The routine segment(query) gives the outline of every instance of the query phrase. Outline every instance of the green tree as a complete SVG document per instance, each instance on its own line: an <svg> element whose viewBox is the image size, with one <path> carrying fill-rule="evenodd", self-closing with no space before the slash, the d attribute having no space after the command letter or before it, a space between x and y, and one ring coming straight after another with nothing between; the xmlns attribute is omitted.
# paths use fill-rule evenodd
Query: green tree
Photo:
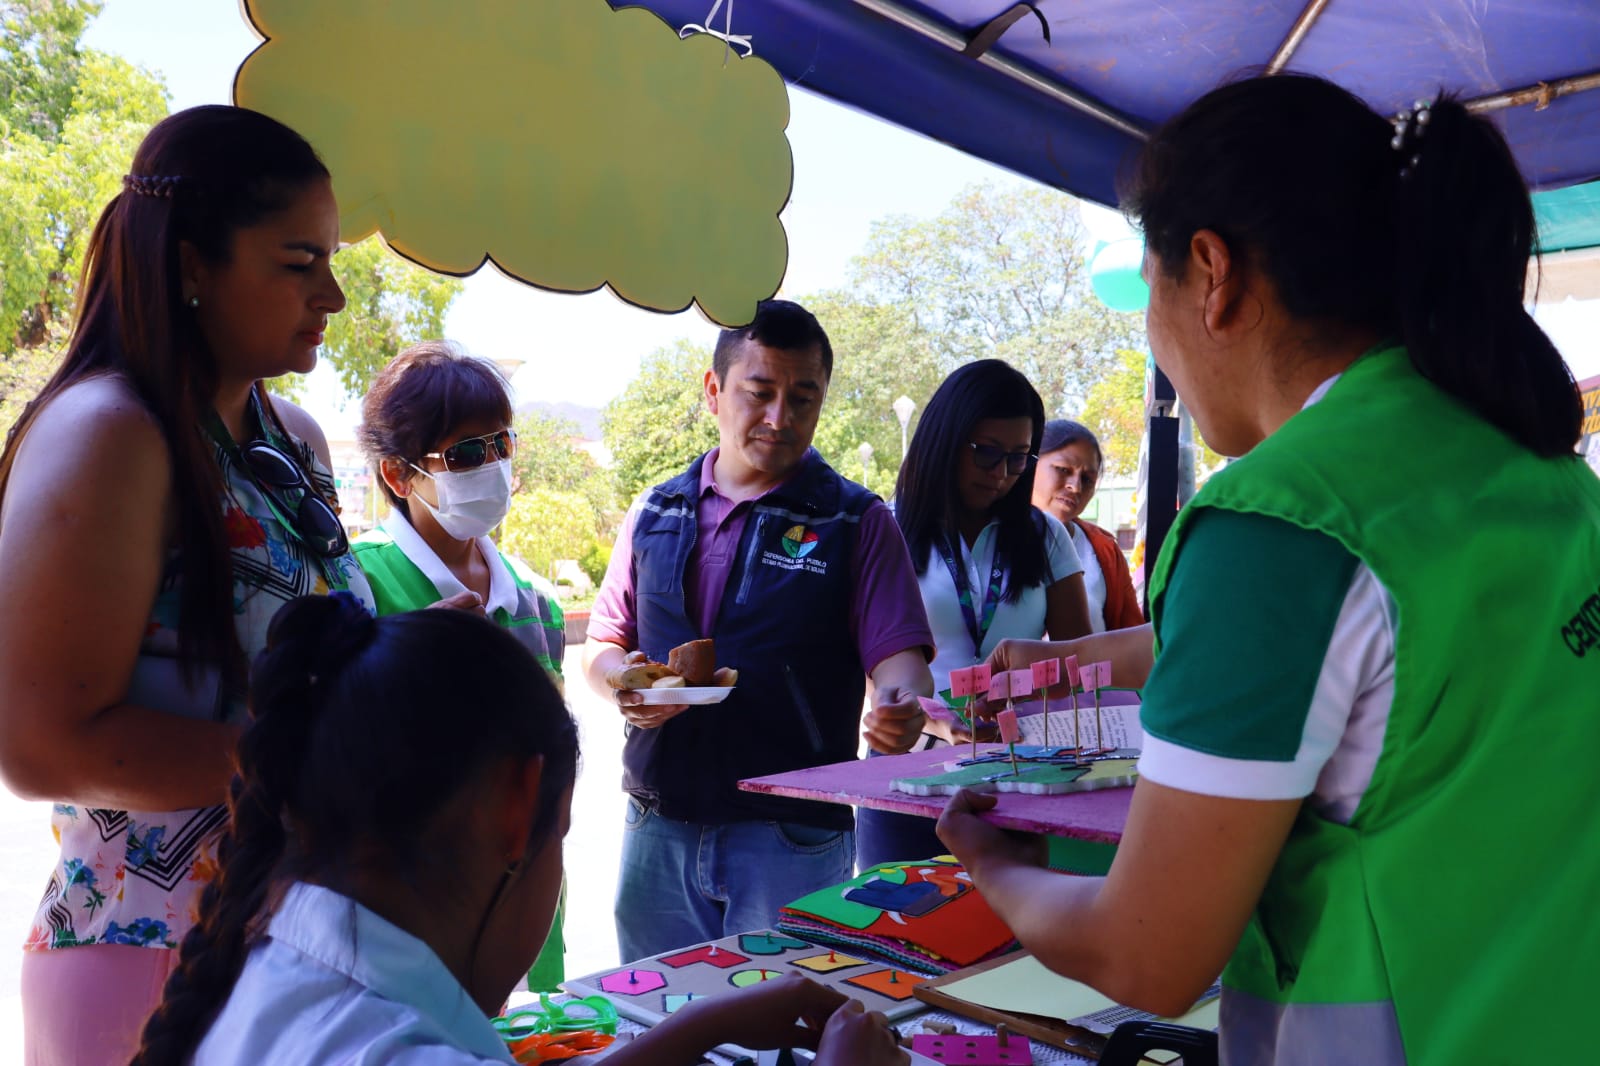
<svg viewBox="0 0 1600 1066"><path fill-rule="evenodd" d="M621 395L606 405L602 423L603 436L612 453L617 484L623 499L631 501L640 491L681 471L696 456L717 444L716 420L705 408L703 397L703 375L711 366L711 349L682 339L648 355Z"/></svg>
<svg viewBox="0 0 1600 1066"><path fill-rule="evenodd" d="M1137 468L1139 447L1145 429L1145 382L1146 356L1142 352L1126 349L1118 353L1112 369L1091 387L1080 420L1097 435L1105 461L1104 473L1108 475L1133 476Z"/></svg>
<svg viewBox="0 0 1600 1066"><path fill-rule="evenodd" d="M1025 372L1041 394L1049 417L1072 416L1080 410L1091 386L1113 363L1119 349L1146 347L1140 318L1109 310L1092 295L1086 262L1092 247L1072 196L1039 186L1003 188L977 184L962 191L945 211L930 220L895 216L875 223L866 249L853 263L854 290L872 301L900 305L936 356L944 374L977 357L1001 357Z"/></svg>
<svg viewBox="0 0 1600 1066"><path fill-rule="evenodd" d="M592 455L577 446L580 431L577 422L537 411L520 414L515 423L519 446L513 461L514 478L520 492L540 488L583 495L601 518L601 536L609 536L611 523L621 516L615 481L611 471L601 467Z"/></svg>
<svg viewBox="0 0 1600 1066"><path fill-rule="evenodd" d="M74 100L84 55L79 43L88 21L100 13L103 6L98 0L0 0L0 127L47 141L59 139Z"/></svg>
<svg viewBox="0 0 1600 1066"><path fill-rule="evenodd" d="M1112 370L1091 388L1081 419L1098 437L1104 457L1106 474L1133 477L1137 469L1139 447L1146 428L1145 381L1147 358L1143 352L1124 350L1119 352ZM1224 459L1206 445L1196 426L1194 430L1194 459L1196 480L1201 483L1209 473L1220 467Z"/></svg>
<svg viewBox="0 0 1600 1066"><path fill-rule="evenodd" d="M121 59L91 51L83 54L76 67L81 76L57 138L47 139L13 128L0 147L0 272L0 341L6 353L41 346L68 324L87 239L106 203L120 190L120 182L145 131L168 112L164 87L155 77Z"/></svg>
<svg viewBox="0 0 1600 1066"><path fill-rule="evenodd" d="M600 517L583 494L536 487L513 496L511 508L502 528L500 547L548 578L552 576L554 562L563 559L580 560L593 550L599 530Z"/></svg>

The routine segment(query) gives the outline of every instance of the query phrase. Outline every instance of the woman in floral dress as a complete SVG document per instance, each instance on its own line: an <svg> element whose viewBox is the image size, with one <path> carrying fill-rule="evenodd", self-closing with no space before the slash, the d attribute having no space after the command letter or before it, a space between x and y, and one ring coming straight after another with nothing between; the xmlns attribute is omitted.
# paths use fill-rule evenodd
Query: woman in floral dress
<svg viewBox="0 0 1600 1066"><path fill-rule="evenodd" d="M367 595L339 525L324 435L303 411L264 392L262 380L312 369L328 321L345 303L328 261L340 238L329 174L304 139L264 115L229 107L201 107L171 115L148 134L91 236L74 332L63 363L17 425L0 456L0 773L13 793L52 801L61 854L25 946L22 977L26 1061L32 1066L126 1062L172 968L220 830L250 658L264 646L267 622L289 598L344 588Z"/></svg>

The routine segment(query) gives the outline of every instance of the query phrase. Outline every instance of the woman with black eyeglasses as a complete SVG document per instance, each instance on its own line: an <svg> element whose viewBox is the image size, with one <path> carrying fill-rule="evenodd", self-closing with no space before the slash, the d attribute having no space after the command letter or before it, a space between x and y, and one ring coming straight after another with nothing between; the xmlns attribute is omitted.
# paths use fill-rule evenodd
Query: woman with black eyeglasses
<svg viewBox="0 0 1600 1066"><path fill-rule="evenodd" d="M467 355L448 341L423 341L406 349L378 374L364 399L358 437L392 510L377 529L354 542L354 553L371 584L380 616L416 610L450 597L472 596L489 618L518 637L560 687L565 640L564 619L553 587L497 548L488 537L508 513L513 485L510 464L516 446L509 386L492 363ZM558 911L546 944L528 976L533 991L555 991L563 977L562 911Z"/></svg>
<svg viewBox="0 0 1600 1066"><path fill-rule="evenodd" d="M200 107L169 116L148 134L89 240L74 331L61 365L11 433L0 463L0 772L13 793L50 801L61 852L26 942L21 967L25 1059L31 1064L128 1062L211 877L246 694L246 663L265 646L268 623L286 600L345 588L367 595L339 523L325 439L310 417L262 389L264 379L313 369L328 319L345 305L329 261L339 241L338 213L327 171L302 137L266 116L232 107Z"/></svg>
<svg viewBox="0 0 1600 1066"><path fill-rule="evenodd" d="M936 692L948 692L949 671L983 662L1004 638L1069 640L1092 631L1080 560L1062 523L1032 505L1034 473L1045 420L1042 400L1023 374L999 359L985 359L960 367L940 385L920 418L898 478L894 503L896 518L909 547L936 644L936 655L931 665ZM858 864L920 859L944 853L928 819L863 809L858 811L857 850ZM930 723L940 733L925 735L924 746L955 739L941 725Z"/></svg>

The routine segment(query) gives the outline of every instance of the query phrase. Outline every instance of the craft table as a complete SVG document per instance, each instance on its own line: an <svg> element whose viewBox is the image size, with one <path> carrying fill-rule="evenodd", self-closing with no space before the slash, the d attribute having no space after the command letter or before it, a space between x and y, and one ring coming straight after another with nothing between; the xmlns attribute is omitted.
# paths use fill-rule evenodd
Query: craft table
<svg viewBox="0 0 1600 1066"><path fill-rule="evenodd" d="M969 748L960 744L900 755L862 759L739 781L742 790L937 818L948 803L948 796L921 797L893 790L890 783L897 778L938 773L948 761L962 757ZM997 806L983 817L1004 828L1114 845L1120 841L1132 796L1133 788L1115 788L1097 791L1056 795L996 794ZM979 744L980 749L997 747Z"/></svg>

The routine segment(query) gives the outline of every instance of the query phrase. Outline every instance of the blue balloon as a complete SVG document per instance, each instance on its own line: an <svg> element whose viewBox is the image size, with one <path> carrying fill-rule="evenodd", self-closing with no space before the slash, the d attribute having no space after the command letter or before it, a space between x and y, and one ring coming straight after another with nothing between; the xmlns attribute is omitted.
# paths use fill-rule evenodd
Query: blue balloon
<svg viewBox="0 0 1600 1066"><path fill-rule="evenodd" d="M1091 285L1097 297L1111 309L1124 312L1144 311L1149 301L1149 289L1141 274L1144 251L1143 238L1129 238L1105 244L1093 255L1089 266Z"/></svg>

